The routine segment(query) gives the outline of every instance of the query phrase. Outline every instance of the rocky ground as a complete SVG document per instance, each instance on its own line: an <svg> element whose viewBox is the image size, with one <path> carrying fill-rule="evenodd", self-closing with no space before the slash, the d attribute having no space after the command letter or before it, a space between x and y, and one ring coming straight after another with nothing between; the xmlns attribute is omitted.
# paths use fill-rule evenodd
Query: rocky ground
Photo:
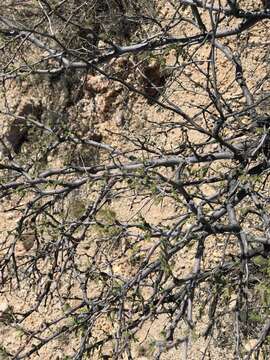
<svg viewBox="0 0 270 360"><path fill-rule="evenodd" d="M170 149L176 146L183 133L176 129L166 135L160 131L165 124L179 122L179 116L148 101L139 95L130 94L122 85L97 74L89 74L85 76L76 75L51 81L33 78L20 81L8 81L0 99L1 112L2 162L10 156L17 162L24 161L29 155L37 150L36 138L42 136L45 147L49 135L45 135L44 129L39 129L37 133L21 124L17 118L30 116L32 120L42 124L45 119L50 119L52 123L67 121L72 131L85 139L103 143L131 154L137 147L136 142L139 137L147 136L162 149ZM198 106L206 105L206 96L202 88L194 95L195 86L204 82L203 71L207 65L206 61L210 48L206 46L197 51L196 57L201 71L195 71L194 64L186 68L180 79L170 76L172 67L176 65L175 49L169 51L162 67L157 59L142 63L140 67L134 65L138 59L122 58L112 62L111 66L131 84L137 83L141 90L151 96L155 96L155 87L149 85L145 78L151 79L151 83L158 87L167 86L165 95L171 102L188 111L190 116L196 116ZM152 225L163 223L171 224L175 211L175 203L169 199L159 202L150 198L130 197L124 195L111 203L110 208L119 222L128 222L139 213ZM268 46L269 25L264 22L240 36L242 42L246 36L251 45L256 46L256 53L244 48L241 56L245 75L251 88L255 85L258 77L263 78L269 75L269 54ZM192 340L188 354L188 359L195 360L203 358L217 360L224 358L234 359L232 345L221 341L222 336L208 343L200 336L204 330L204 322L200 320L197 331ZM46 158L46 167L60 167L70 162L85 166L102 161L104 155L102 151L89 151L89 145L68 147L64 144L58 151ZM156 319L147 321L137 335L138 341L133 348L133 357L138 360L149 360L153 358L152 343L163 339L161 334L165 320L161 316ZM12 312L20 312L31 304L33 294L24 288L14 291L4 288L0 294L0 313L3 318ZM60 337L40 350L39 354L30 359L63 359L70 354L78 342L76 338L69 339ZM16 205L19 197L14 197L1 203L0 242L12 237L8 232L16 227L19 210L6 211ZM51 304L41 307L38 312L28 318L24 326L30 329L35 329L46 319L60 315L63 310L60 303L52 300ZM225 256L234 252L234 243L224 245L222 237L219 243L215 240L207 242L207 253L212 255L205 260L204 267L214 263L219 264ZM224 55L220 55L217 62L219 80L226 97L237 91L232 82L233 74L230 70L230 64ZM0 326L0 343L11 351L18 348L18 344L24 340L19 328L12 328L2 322ZM175 271L179 277L190 274L194 267L194 246L177 253ZM137 270L127 254L115 262L114 273L119 276L128 277ZM31 254L36 249L31 235L16 242L16 254L18 258ZM181 344L175 349L170 350L160 358L163 360L182 359L186 347ZM82 193L78 193L76 198L69 201L68 214L71 218L77 215L79 201L87 201ZM101 316L96 323L95 332L111 331L114 326ZM191 130L187 135L190 142L199 143L205 140L201 133ZM85 251L94 252L84 241L81 245L81 264L83 265ZM228 44L232 52L239 48L238 39L232 38ZM217 190L210 185L204 185L202 191L209 196ZM259 100L262 93L270 91L269 84L265 83L257 92ZM255 339L248 337L245 346L247 351L253 346ZM167 17L172 10L170 5L161 9ZM117 254L122 244L106 249ZM188 25L184 28L179 26L179 34L189 31ZM76 93L72 93L72 81L77 84ZM7 111L17 115L15 119L4 114ZM230 315L226 315L224 323L231 324ZM1 350L0 346L0 359L9 358ZM234 294L231 294L230 307L234 307ZM252 1L248 1L248 6L252 7ZM223 332L230 331L229 326ZM6 173L0 177L8 177ZM40 163L41 170L44 164Z"/></svg>

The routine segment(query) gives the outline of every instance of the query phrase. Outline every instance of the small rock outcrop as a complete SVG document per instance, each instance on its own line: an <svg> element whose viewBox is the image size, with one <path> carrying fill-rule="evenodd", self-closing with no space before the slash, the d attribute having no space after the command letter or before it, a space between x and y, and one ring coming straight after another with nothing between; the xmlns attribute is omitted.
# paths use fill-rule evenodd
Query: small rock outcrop
<svg viewBox="0 0 270 360"><path fill-rule="evenodd" d="M18 116L11 122L8 130L5 136L6 139L15 154L18 154L21 150L22 145L29 140L28 135L29 130L29 126L27 123L27 117L31 115L35 118L39 119L42 112L42 108L40 104L36 105L30 102L27 102L22 105L18 111Z"/></svg>

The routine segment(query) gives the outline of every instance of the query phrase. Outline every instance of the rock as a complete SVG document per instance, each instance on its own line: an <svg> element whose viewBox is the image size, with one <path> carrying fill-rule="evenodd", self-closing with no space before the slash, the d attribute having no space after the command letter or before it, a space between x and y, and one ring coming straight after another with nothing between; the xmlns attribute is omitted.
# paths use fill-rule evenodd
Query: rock
<svg viewBox="0 0 270 360"><path fill-rule="evenodd" d="M42 108L41 103L35 104L30 101L25 103L19 107L18 112L18 117L13 120L6 134L6 138L13 150L15 154L19 153L23 144L28 141L28 136L29 126L26 120L27 116L31 115L35 118L40 119L42 112Z"/></svg>
<svg viewBox="0 0 270 360"><path fill-rule="evenodd" d="M237 304L237 297L238 299L237 293L236 295L235 293L231 295L229 303L229 310L231 311L235 311Z"/></svg>
<svg viewBox="0 0 270 360"><path fill-rule="evenodd" d="M10 148L3 139L0 139L0 160L3 161L7 156L10 159L12 159L11 149Z"/></svg>
<svg viewBox="0 0 270 360"><path fill-rule="evenodd" d="M165 83L165 76L161 74L160 64L157 62L152 62L152 63L145 65L142 70L143 75L142 80L142 84L144 93L148 96L155 98L159 96L161 90Z"/></svg>
<svg viewBox="0 0 270 360"><path fill-rule="evenodd" d="M27 127L26 122L24 119L16 118L11 124L8 132L6 136L7 141L9 142L14 152L17 154L19 153L24 142L28 141L28 131Z"/></svg>
<svg viewBox="0 0 270 360"><path fill-rule="evenodd" d="M10 306L6 300L1 300L0 305L0 315L5 313L9 311L10 310Z"/></svg>
<svg viewBox="0 0 270 360"><path fill-rule="evenodd" d="M4 322L6 324L12 322L13 320L12 311L13 313L13 306L12 306L5 300L0 300L0 322ZM0 358L1 360L1 356Z"/></svg>
<svg viewBox="0 0 270 360"><path fill-rule="evenodd" d="M88 96L94 104L92 106L92 111L86 110L87 113L91 113L92 117L94 112L94 117L97 121L95 122L102 122L111 119L114 112L118 105L123 99L119 96L122 90L121 86L110 81L100 75L92 76L88 75L85 85L85 88L88 92ZM87 105L91 107L91 104Z"/></svg>
<svg viewBox="0 0 270 360"><path fill-rule="evenodd" d="M90 134L89 139L90 137L90 140L100 143L101 141L102 143L103 137L101 133L93 132L94 133Z"/></svg>
<svg viewBox="0 0 270 360"><path fill-rule="evenodd" d="M251 339L247 341L244 345L245 350L248 351L252 350L256 345L257 344L257 340L255 339Z"/></svg>
<svg viewBox="0 0 270 360"><path fill-rule="evenodd" d="M22 243L25 250L27 251L32 250L30 249L34 246L35 240L35 235L34 233L31 233L27 234L23 234L21 238Z"/></svg>
<svg viewBox="0 0 270 360"><path fill-rule="evenodd" d="M23 103L19 108L18 111L18 115L24 117L28 117L26 116L31 115L34 117L38 119L41 117L42 113L42 107L41 102L37 104L35 104L30 101L30 102Z"/></svg>
<svg viewBox="0 0 270 360"><path fill-rule="evenodd" d="M109 81L105 78L99 75L94 75L96 76L90 75L88 75L86 79L85 86L86 90L87 90L94 93L101 93L106 92L109 86Z"/></svg>
<svg viewBox="0 0 270 360"><path fill-rule="evenodd" d="M123 111L117 111L116 115L115 116L115 121L117 126L120 127L124 126L126 122L126 121Z"/></svg>

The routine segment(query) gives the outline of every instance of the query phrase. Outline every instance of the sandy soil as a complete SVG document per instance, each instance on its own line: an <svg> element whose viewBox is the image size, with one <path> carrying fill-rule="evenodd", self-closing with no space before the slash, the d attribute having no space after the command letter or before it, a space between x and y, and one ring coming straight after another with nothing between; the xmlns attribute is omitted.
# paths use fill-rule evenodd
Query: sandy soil
<svg viewBox="0 0 270 360"><path fill-rule="evenodd" d="M112 146L133 151L136 145L131 145L129 134L134 134L134 139L146 134L154 139L159 144L160 148L167 149L175 147L181 135L181 130L171 132L169 137L159 134L160 128L170 122L177 123L180 117L165 110L161 110L156 106L148 104L146 100L136 95L129 103L132 109L129 113L123 105L124 98L120 88L99 76L87 78L85 95L76 106L80 111L80 122L84 127L85 134L91 135L93 131L103 136L103 142ZM190 117L195 116L199 111L197 105L207 105L207 98L203 88L199 88L198 93L193 97L193 91L196 85L204 83L203 71L206 65L206 61L210 48L205 47L196 53L201 73L195 70L192 64L185 69L185 73L179 80L175 77L166 94L170 101L189 113ZM111 208L116 214L116 218L120 221L129 221L139 213L144 216L146 221L154 225L160 223L170 223L176 211L172 200L166 198L160 205L149 199L132 204L132 199L122 198L111 204ZM240 37L249 37L250 43L256 44L257 49L262 49L254 53L247 51L242 52L242 63L250 88L254 86L257 77L262 78L267 75L269 69L266 58L269 54L262 39L268 39L264 32L269 30L265 22ZM25 103L37 103L41 101L43 106L52 104L54 96L58 89L52 92L51 98L44 97L44 84L40 87L33 87L23 82L21 89L17 84L11 84L7 91L10 110L18 113ZM209 344L199 336L204 329L203 320L198 326L198 332L192 341L188 356L189 360L200 360L204 351L207 346L205 359L218 360L224 358L233 360L233 348L219 346L218 341L213 341ZM149 321L138 333L138 342L133 349L134 358L138 360L150 360L154 357L151 351L151 342L161 340L161 331L166 320L161 317L155 320ZM64 355L69 355L78 342L75 338L69 339L61 338L46 346L39 352L39 356L34 356L30 359L64 359ZM18 312L30 306L33 300L32 294L22 288L15 291L0 294L0 304L6 311L8 307ZM61 303L52 303L45 307L41 307L38 312L28 318L24 326L34 330L46 319L62 313ZM231 86L233 79L234 73L229 71L230 66L227 59L220 53L217 59L218 77L224 91L230 86L227 96L239 91L235 84ZM178 265L174 268L178 276L184 276L190 273L194 266L194 256L195 248L191 247L177 254L175 261ZM7 238L9 230L15 227L19 214L15 212L6 212L8 206L13 204L1 203L0 238L2 242ZM0 342L11 350L17 348L19 342L23 340L19 329L13 329L0 323ZM229 244L225 249L222 240L218 243L209 239L207 245L207 252L212 254L211 259L205 259L204 268L211 263L219 263L225 252L229 253L233 251L233 244ZM136 270L124 257L115 263L115 274L128 277ZM184 359L184 346L180 345L177 349L170 350L160 358L163 360ZM16 253L18 257L31 253L34 249L31 245L31 238L29 246L21 241L16 244ZM100 317L97 322L96 331L112 331L113 327L105 318ZM197 130L191 130L188 134L189 140L195 143L202 143L205 139ZM96 111L98 118L93 118L93 102L91 96L91 91L94 87L98 94L96 101ZM166 61L166 67L172 66L175 61L175 54L173 49L168 55ZM202 191L209 196L217 190L210 186L203 186ZM237 39L233 38L229 44L232 51L238 47ZM1 130L5 132L9 122L5 116L1 116L1 123L6 125ZM179 35L193 30L188 26L184 29L179 25ZM163 8L164 15L169 16L172 11L169 5ZM61 166L61 160L50 159L52 165ZM23 155L27 155L27 146L22 151ZM71 116L75 113L75 109L70 109ZM252 340L248 340L246 346L249 347ZM270 89L264 88L258 94L262 91L270 91ZM1 108L5 105L2 97ZM248 6L252 6L252 1L248 1ZM62 98L66 95L61 93Z"/></svg>

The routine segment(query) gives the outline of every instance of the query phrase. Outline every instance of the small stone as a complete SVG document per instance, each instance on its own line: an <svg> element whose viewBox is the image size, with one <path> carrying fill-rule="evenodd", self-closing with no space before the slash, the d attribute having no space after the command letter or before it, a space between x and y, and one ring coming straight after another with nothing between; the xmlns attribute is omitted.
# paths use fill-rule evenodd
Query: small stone
<svg viewBox="0 0 270 360"><path fill-rule="evenodd" d="M118 111L115 118L116 124L119 128L120 127L124 126L126 121L125 117L123 113L123 111Z"/></svg>
<svg viewBox="0 0 270 360"><path fill-rule="evenodd" d="M229 306L229 310L232 311L234 311L236 309L237 303L237 298L238 298L237 294L232 294L230 298Z"/></svg>
<svg viewBox="0 0 270 360"><path fill-rule="evenodd" d="M245 343L244 347L246 351L250 351L251 350L256 346L257 342L257 340L255 339L250 339L249 341Z"/></svg>
<svg viewBox="0 0 270 360"><path fill-rule="evenodd" d="M0 300L0 312L1 314L5 313L9 311L10 307L6 300Z"/></svg>
<svg viewBox="0 0 270 360"><path fill-rule="evenodd" d="M35 234L34 234L28 233L30 234L24 234L21 239L21 240L23 244L24 249L27 251L28 251L34 246L35 240Z"/></svg>

